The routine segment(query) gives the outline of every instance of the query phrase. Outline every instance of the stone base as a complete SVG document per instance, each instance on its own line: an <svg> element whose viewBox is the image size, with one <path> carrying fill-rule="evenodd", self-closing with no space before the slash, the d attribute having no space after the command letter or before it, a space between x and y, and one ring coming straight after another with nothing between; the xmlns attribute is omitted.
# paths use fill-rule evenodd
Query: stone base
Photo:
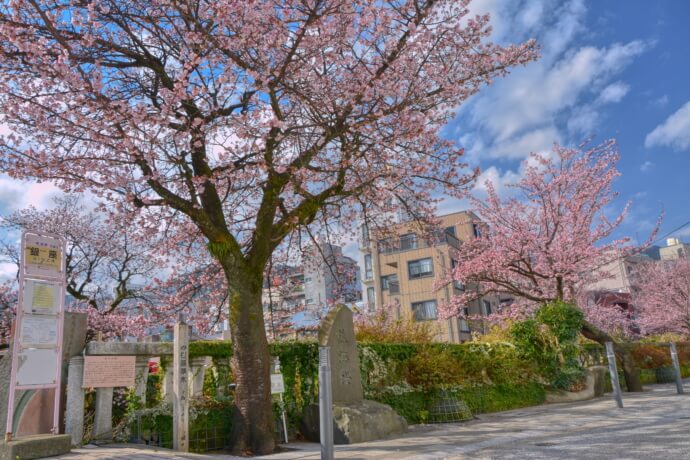
<svg viewBox="0 0 690 460"><path fill-rule="evenodd" d="M66 434L55 435L46 434L42 435L37 435L27 436L8 443L0 442L0 460L27 460L55 456L69 453L71 448L71 436Z"/></svg>
<svg viewBox="0 0 690 460"><path fill-rule="evenodd" d="M404 418L397 414L390 406L369 400L364 400L358 403L346 404L334 404L333 410L334 420L334 444L349 444L377 440L404 433L407 429L407 424ZM318 405L314 404L306 408L303 420L302 432L308 440L319 443L319 410Z"/></svg>
<svg viewBox="0 0 690 460"><path fill-rule="evenodd" d="M581 401L603 396L604 392L604 388L605 376L608 368L604 366L594 366L586 369L586 388L578 392L556 391L551 391L546 394L546 403L559 403Z"/></svg>

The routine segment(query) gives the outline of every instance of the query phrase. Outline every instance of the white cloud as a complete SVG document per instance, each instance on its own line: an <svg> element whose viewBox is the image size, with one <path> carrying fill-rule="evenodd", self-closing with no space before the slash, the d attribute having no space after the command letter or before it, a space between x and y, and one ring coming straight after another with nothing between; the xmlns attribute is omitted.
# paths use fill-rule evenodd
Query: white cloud
<svg viewBox="0 0 690 460"><path fill-rule="evenodd" d="M645 45L638 40L625 44L617 44L600 48L589 46L567 51L561 58L551 62L545 60L532 63L500 81L480 95L461 112L471 117L471 126L481 132L481 137L484 141L482 156L496 158L509 158L524 157L532 151L526 144L534 149L534 139L538 139L547 134L551 136L547 141L547 145L562 138L555 126L555 120L575 118L569 125L570 131L584 131L587 135L598 118L598 112L600 104L620 101L629 88L622 82L607 84L607 80L624 68L637 56L645 50ZM588 95L599 95L600 100L587 106L581 102Z"/></svg>
<svg viewBox="0 0 690 460"><path fill-rule="evenodd" d="M669 100L668 96L665 94L660 97L653 100L652 104L659 107L664 107L668 104Z"/></svg>
<svg viewBox="0 0 690 460"><path fill-rule="evenodd" d="M615 103L620 102L630 89L629 85L621 81L617 81L605 87L602 91L599 97L599 100L604 103Z"/></svg>
<svg viewBox="0 0 690 460"><path fill-rule="evenodd" d="M17 273L17 265L12 263L8 263L2 262L4 263L0 263L0 283L4 283L5 281L10 280L16 277Z"/></svg>
<svg viewBox="0 0 690 460"><path fill-rule="evenodd" d="M487 182L491 183L499 196L504 198L511 195L513 191L510 186L519 182L522 176L522 171L517 172L510 170L502 171L494 166L491 166L481 173L473 190L479 195L486 195L487 189Z"/></svg>
<svg viewBox="0 0 690 460"><path fill-rule="evenodd" d="M674 113L669 116L665 121L648 134L645 139L645 146L648 148L662 146L670 147L675 150L682 151L690 148L690 100Z"/></svg>
<svg viewBox="0 0 690 460"><path fill-rule="evenodd" d="M39 183L28 181L22 181L0 174L0 210L7 212L14 211L32 205L39 209L46 209L52 207L52 198L62 193L57 187L50 183L45 182Z"/></svg>
<svg viewBox="0 0 690 460"><path fill-rule="evenodd" d="M644 173L650 171L655 165L653 162L649 161L645 161L640 167L640 171Z"/></svg>

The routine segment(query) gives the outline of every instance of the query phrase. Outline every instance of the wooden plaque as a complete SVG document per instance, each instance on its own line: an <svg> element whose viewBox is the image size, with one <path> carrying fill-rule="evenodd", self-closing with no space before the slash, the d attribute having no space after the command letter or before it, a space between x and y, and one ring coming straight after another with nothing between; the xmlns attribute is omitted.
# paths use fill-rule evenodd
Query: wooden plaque
<svg viewBox="0 0 690 460"><path fill-rule="evenodd" d="M135 383L135 356L85 356L84 364L83 383L83 388L116 387L133 387Z"/></svg>

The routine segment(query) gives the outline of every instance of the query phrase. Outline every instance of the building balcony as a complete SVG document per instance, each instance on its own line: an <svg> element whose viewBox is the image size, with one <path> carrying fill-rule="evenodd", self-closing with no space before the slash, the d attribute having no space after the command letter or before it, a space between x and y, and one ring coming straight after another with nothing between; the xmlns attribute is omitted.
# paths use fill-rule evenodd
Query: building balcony
<svg viewBox="0 0 690 460"><path fill-rule="evenodd" d="M437 231L432 234L430 238L424 239L417 236L413 237L406 235L402 237L394 238L389 238L379 241L377 245L377 250L379 254L389 255L413 250L436 247L442 245L448 245L456 249L459 249L461 241L451 234L444 231Z"/></svg>

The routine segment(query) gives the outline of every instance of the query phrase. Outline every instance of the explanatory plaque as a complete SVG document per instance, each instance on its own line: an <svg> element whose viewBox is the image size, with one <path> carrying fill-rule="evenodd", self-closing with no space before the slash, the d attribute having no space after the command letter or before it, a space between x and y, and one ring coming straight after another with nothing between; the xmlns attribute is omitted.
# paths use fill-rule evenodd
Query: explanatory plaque
<svg viewBox="0 0 690 460"><path fill-rule="evenodd" d="M86 355L84 359L83 384L83 388L133 387L135 384L135 356L90 356Z"/></svg>

